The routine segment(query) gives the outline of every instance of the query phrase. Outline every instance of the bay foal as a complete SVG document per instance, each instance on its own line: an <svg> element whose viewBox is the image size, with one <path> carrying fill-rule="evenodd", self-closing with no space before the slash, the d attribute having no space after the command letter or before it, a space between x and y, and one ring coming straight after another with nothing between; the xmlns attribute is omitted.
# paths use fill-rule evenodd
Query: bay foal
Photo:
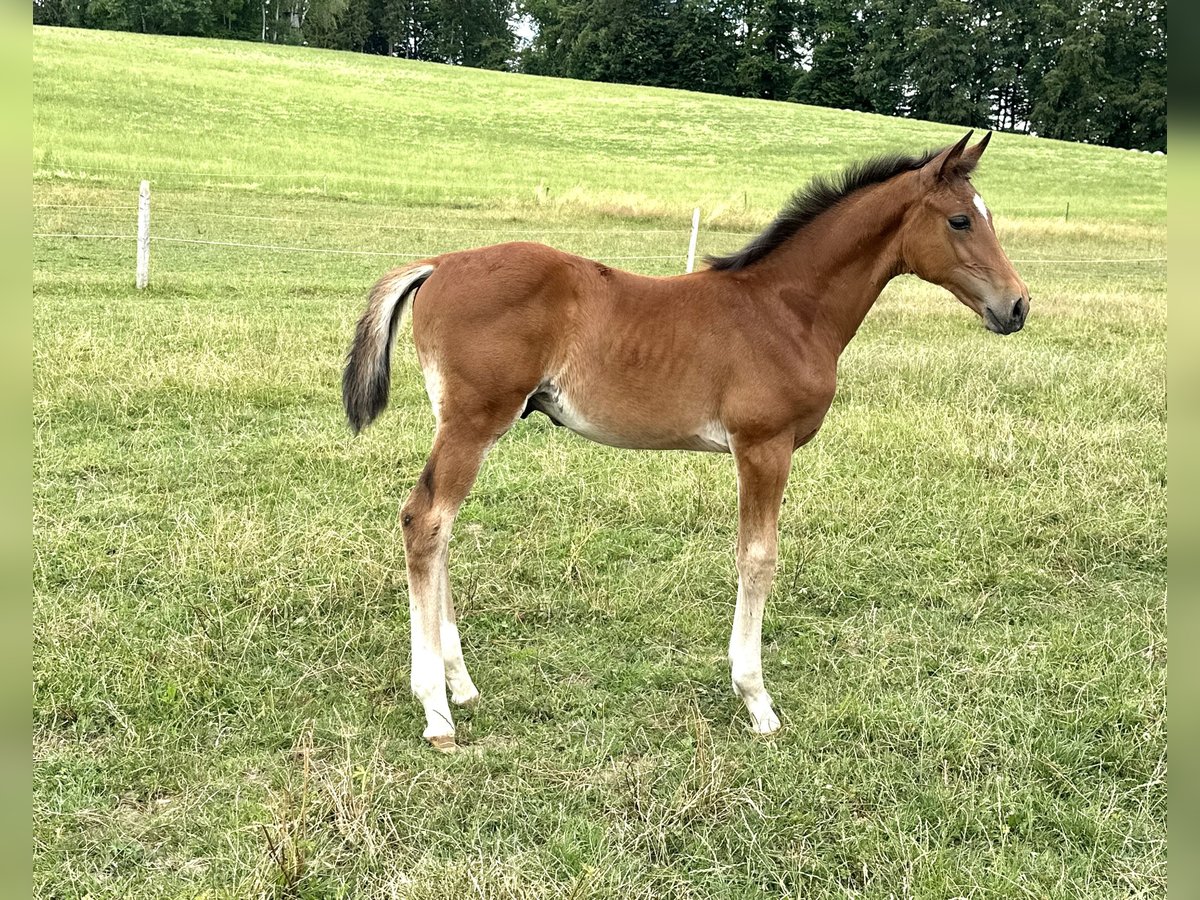
<svg viewBox="0 0 1200 900"><path fill-rule="evenodd" d="M778 517L793 451L816 435L834 395L838 358L889 279L908 272L949 290L995 332L1007 334L1021 329L1029 307L1028 290L1000 248L988 209L968 180L991 135L969 148L970 132L952 147L918 156L884 156L853 166L835 180L817 179L797 194L771 225L741 250L693 274L662 278L635 275L534 243L511 243L446 254L394 270L375 284L357 329L344 373L343 397L350 425L358 433L384 409L388 400L391 344L403 308L411 306L415 346L436 421L433 450L402 511L411 616L411 688L425 708L425 737L436 749L453 750L455 730L448 701L469 705L480 696L464 664L448 576L448 544L452 525L490 447L520 418L536 410L587 439L623 448L697 450L733 453L738 481L737 596L729 649L734 691L745 703L754 732L770 734L781 726L763 682L760 645L764 604L775 573Z"/></svg>

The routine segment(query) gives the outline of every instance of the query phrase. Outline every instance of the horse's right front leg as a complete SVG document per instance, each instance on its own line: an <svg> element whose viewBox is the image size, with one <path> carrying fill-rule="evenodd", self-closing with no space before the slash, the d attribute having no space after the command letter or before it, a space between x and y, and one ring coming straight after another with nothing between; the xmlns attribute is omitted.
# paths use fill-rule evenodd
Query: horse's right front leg
<svg viewBox="0 0 1200 900"><path fill-rule="evenodd" d="M767 441L735 441L733 448L738 474L738 539L736 560L738 575L737 600L729 647L733 688L746 705L753 731L760 734L770 734L780 729L780 722L764 684L761 659L761 634L765 605L775 574L777 554L778 518L790 467L793 443L790 433Z"/></svg>

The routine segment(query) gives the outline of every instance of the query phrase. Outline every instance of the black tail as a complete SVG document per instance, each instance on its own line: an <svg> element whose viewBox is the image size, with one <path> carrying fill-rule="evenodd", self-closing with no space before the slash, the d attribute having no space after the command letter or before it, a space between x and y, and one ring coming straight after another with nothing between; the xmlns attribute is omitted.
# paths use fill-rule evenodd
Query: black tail
<svg viewBox="0 0 1200 900"><path fill-rule="evenodd" d="M356 434L372 422L387 406L390 386L390 356L396 327L406 305L435 268L433 264L423 263L392 270L375 283L370 292L367 307L358 323L343 375L343 401L350 428Z"/></svg>

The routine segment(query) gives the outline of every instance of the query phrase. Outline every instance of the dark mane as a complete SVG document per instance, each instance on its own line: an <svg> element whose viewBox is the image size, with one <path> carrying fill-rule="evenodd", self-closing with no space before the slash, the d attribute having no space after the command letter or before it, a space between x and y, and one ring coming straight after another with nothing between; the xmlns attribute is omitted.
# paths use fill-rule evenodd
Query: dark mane
<svg viewBox="0 0 1200 900"><path fill-rule="evenodd" d="M770 225L740 250L729 255L719 257L707 256L706 261L712 269L737 271L743 269L763 259L819 216L859 190L886 181L899 174L920 168L947 148L937 148L918 156L899 154L885 154L851 165L835 177L817 175L803 188L796 192Z"/></svg>

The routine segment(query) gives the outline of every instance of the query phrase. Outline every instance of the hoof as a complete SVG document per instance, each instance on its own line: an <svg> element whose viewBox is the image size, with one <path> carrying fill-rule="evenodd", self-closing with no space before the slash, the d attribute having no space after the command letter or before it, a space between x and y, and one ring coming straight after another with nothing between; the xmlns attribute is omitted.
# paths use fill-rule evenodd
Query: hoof
<svg viewBox="0 0 1200 900"><path fill-rule="evenodd" d="M440 753L454 753L459 750L453 735L447 736L433 736L426 739L433 749Z"/></svg>
<svg viewBox="0 0 1200 900"><path fill-rule="evenodd" d="M782 728L782 724L778 717L773 710L769 710L766 714L759 718L752 717L752 731L759 736L768 737L778 734Z"/></svg>
<svg viewBox="0 0 1200 900"><path fill-rule="evenodd" d="M480 699L480 693L477 689L475 692L464 696L451 696L451 702L456 706L463 708L474 708L478 703Z"/></svg>

